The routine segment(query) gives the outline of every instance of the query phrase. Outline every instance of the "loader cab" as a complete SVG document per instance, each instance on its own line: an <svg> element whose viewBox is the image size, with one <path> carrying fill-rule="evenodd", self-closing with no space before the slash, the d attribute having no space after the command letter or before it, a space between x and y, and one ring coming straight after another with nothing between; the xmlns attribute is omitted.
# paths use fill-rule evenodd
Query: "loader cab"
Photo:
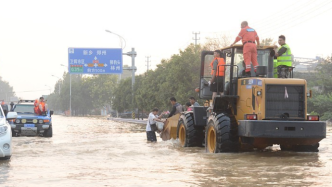
<svg viewBox="0 0 332 187"><path fill-rule="evenodd" d="M244 67L243 50L243 45L236 45L232 47L228 47L221 49L222 53L222 58L224 58L226 65L225 70L224 89L225 87L224 94L227 95L237 95L236 85L237 79L246 78L244 75L245 65ZM201 56L200 86L200 90L199 94L200 98L208 100L212 98L212 93L209 86L208 82L212 77L211 72L211 68L210 64L214 58L213 51L202 51ZM253 72L251 76L260 76L272 78L274 70L273 62L273 58L270 54L273 49L273 46L265 46L257 50L258 57L257 58L259 66L260 71L264 71L257 75ZM228 84L231 82L232 79L232 84Z"/></svg>

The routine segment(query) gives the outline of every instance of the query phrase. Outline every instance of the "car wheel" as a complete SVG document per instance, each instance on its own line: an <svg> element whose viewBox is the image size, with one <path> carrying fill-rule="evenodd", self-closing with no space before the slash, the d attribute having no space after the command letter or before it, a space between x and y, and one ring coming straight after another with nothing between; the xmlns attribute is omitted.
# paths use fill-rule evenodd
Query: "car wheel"
<svg viewBox="0 0 332 187"><path fill-rule="evenodd" d="M49 128L49 129L44 132L44 137L52 137L53 136L52 127L51 125Z"/></svg>
<svg viewBox="0 0 332 187"><path fill-rule="evenodd" d="M10 156L4 156L6 157L1 157L0 160L8 160L12 157Z"/></svg>

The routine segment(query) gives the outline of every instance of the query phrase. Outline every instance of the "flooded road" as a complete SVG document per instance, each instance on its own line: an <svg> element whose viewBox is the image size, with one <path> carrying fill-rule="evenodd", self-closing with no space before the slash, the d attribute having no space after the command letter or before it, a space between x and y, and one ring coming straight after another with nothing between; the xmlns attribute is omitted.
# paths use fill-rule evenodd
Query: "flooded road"
<svg viewBox="0 0 332 187"><path fill-rule="evenodd" d="M45 186L50 187L57 186L74 186L78 187L87 186L163 186L167 187L204 186L208 187L227 186L332 186L332 127L327 128L327 138L322 141L318 153L281 152L278 145L262 152L214 154L206 154L204 148L181 148L176 140L162 142L159 138L157 143L146 143L145 125L122 123L95 118L53 116L53 138L33 137L13 137L13 154L10 161L0 161L0 186Z"/></svg>

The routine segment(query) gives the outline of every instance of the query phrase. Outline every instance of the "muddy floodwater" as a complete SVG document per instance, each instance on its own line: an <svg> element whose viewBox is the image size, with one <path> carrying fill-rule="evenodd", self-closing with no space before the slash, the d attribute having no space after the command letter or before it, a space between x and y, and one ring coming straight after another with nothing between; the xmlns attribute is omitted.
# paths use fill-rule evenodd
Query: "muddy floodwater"
<svg viewBox="0 0 332 187"><path fill-rule="evenodd" d="M53 138L33 137L13 137L13 154L10 161L0 161L0 186L35 186L55 187L72 186L78 187L89 186L119 186L148 187L162 186L169 187L204 186L208 187L227 186L332 186L332 127L327 128L327 138L321 141L318 153L281 152L278 146L274 146L264 151L258 151L242 153L210 154L206 153L204 148L181 148L176 140L162 142L159 138L157 143L146 143L145 125L140 125L110 121L103 118L53 116Z"/></svg>

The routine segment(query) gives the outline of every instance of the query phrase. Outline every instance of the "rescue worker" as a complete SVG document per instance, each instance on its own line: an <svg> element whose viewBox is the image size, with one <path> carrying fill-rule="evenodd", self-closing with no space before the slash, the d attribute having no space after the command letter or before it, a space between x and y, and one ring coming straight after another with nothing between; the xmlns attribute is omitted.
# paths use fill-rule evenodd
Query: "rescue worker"
<svg viewBox="0 0 332 187"><path fill-rule="evenodd" d="M211 73L212 77L209 83L210 85L210 91L213 92L212 98L212 102L213 102L215 97L216 97L217 93L220 93L220 95L223 95L223 91L224 89L223 85L224 81L225 65L224 59L222 58L221 57L221 51L219 50L215 50L214 53L214 57L215 57L210 64L211 68ZM211 104L212 109L213 108L213 104Z"/></svg>
<svg viewBox="0 0 332 187"><path fill-rule="evenodd" d="M183 108L181 104L177 103L175 98L173 96L172 98L171 96L170 101L173 107L172 106L172 110L169 115L168 118L173 116L174 115L178 114L179 113L183 112Z"/></svg>
<svg viewBox="0 0 332 187"><path fill-rule="evenodd" d="M283 66L292 67L292 55L290 47L285 43L285 37L284 35L280 35L278 41L278 42L280 46L279 49L276 45L274 46L275 52L275 58L277 58L276 67L278 70L278 77L282 77L284 78L288 77L288 75L289 69L285 70L287 71L285 77L280 75L281 71L280 73L281 67L278 66Z"/></svg>
<svg viewBox="0 0 332 187"><path fill-rule="evenodd" d="M44 99L43 97L40 97L39 105L39 109L40 115L43 114L45 114L46 110Z"/></svg>
<svg viewBox="0 0 332 187"><path fill-rule="evenodd" d="M257 46L258 46L260 45L259 38L256 31L252 28L248 26L248 22L247 21L243 21L241 24L241 28L242 28L239 34L236 38L234 42L231 46L232 46L239 41L242 40L243 46L243 55L246 66L245 72L246 76L251 76L250 69L251 71L251 63L252 63L254 67L254 71L256 72L256 69L258 65L257 58ZM257 45L256 47L255 40L257 43Z"/></svg>
<svg viewBox="0 0 332 187"><path fill-rule="evenodd" d="M37 98L34 103L34 113L38 115L42 115L41 114L39 110L39 101Z"/></svg>

